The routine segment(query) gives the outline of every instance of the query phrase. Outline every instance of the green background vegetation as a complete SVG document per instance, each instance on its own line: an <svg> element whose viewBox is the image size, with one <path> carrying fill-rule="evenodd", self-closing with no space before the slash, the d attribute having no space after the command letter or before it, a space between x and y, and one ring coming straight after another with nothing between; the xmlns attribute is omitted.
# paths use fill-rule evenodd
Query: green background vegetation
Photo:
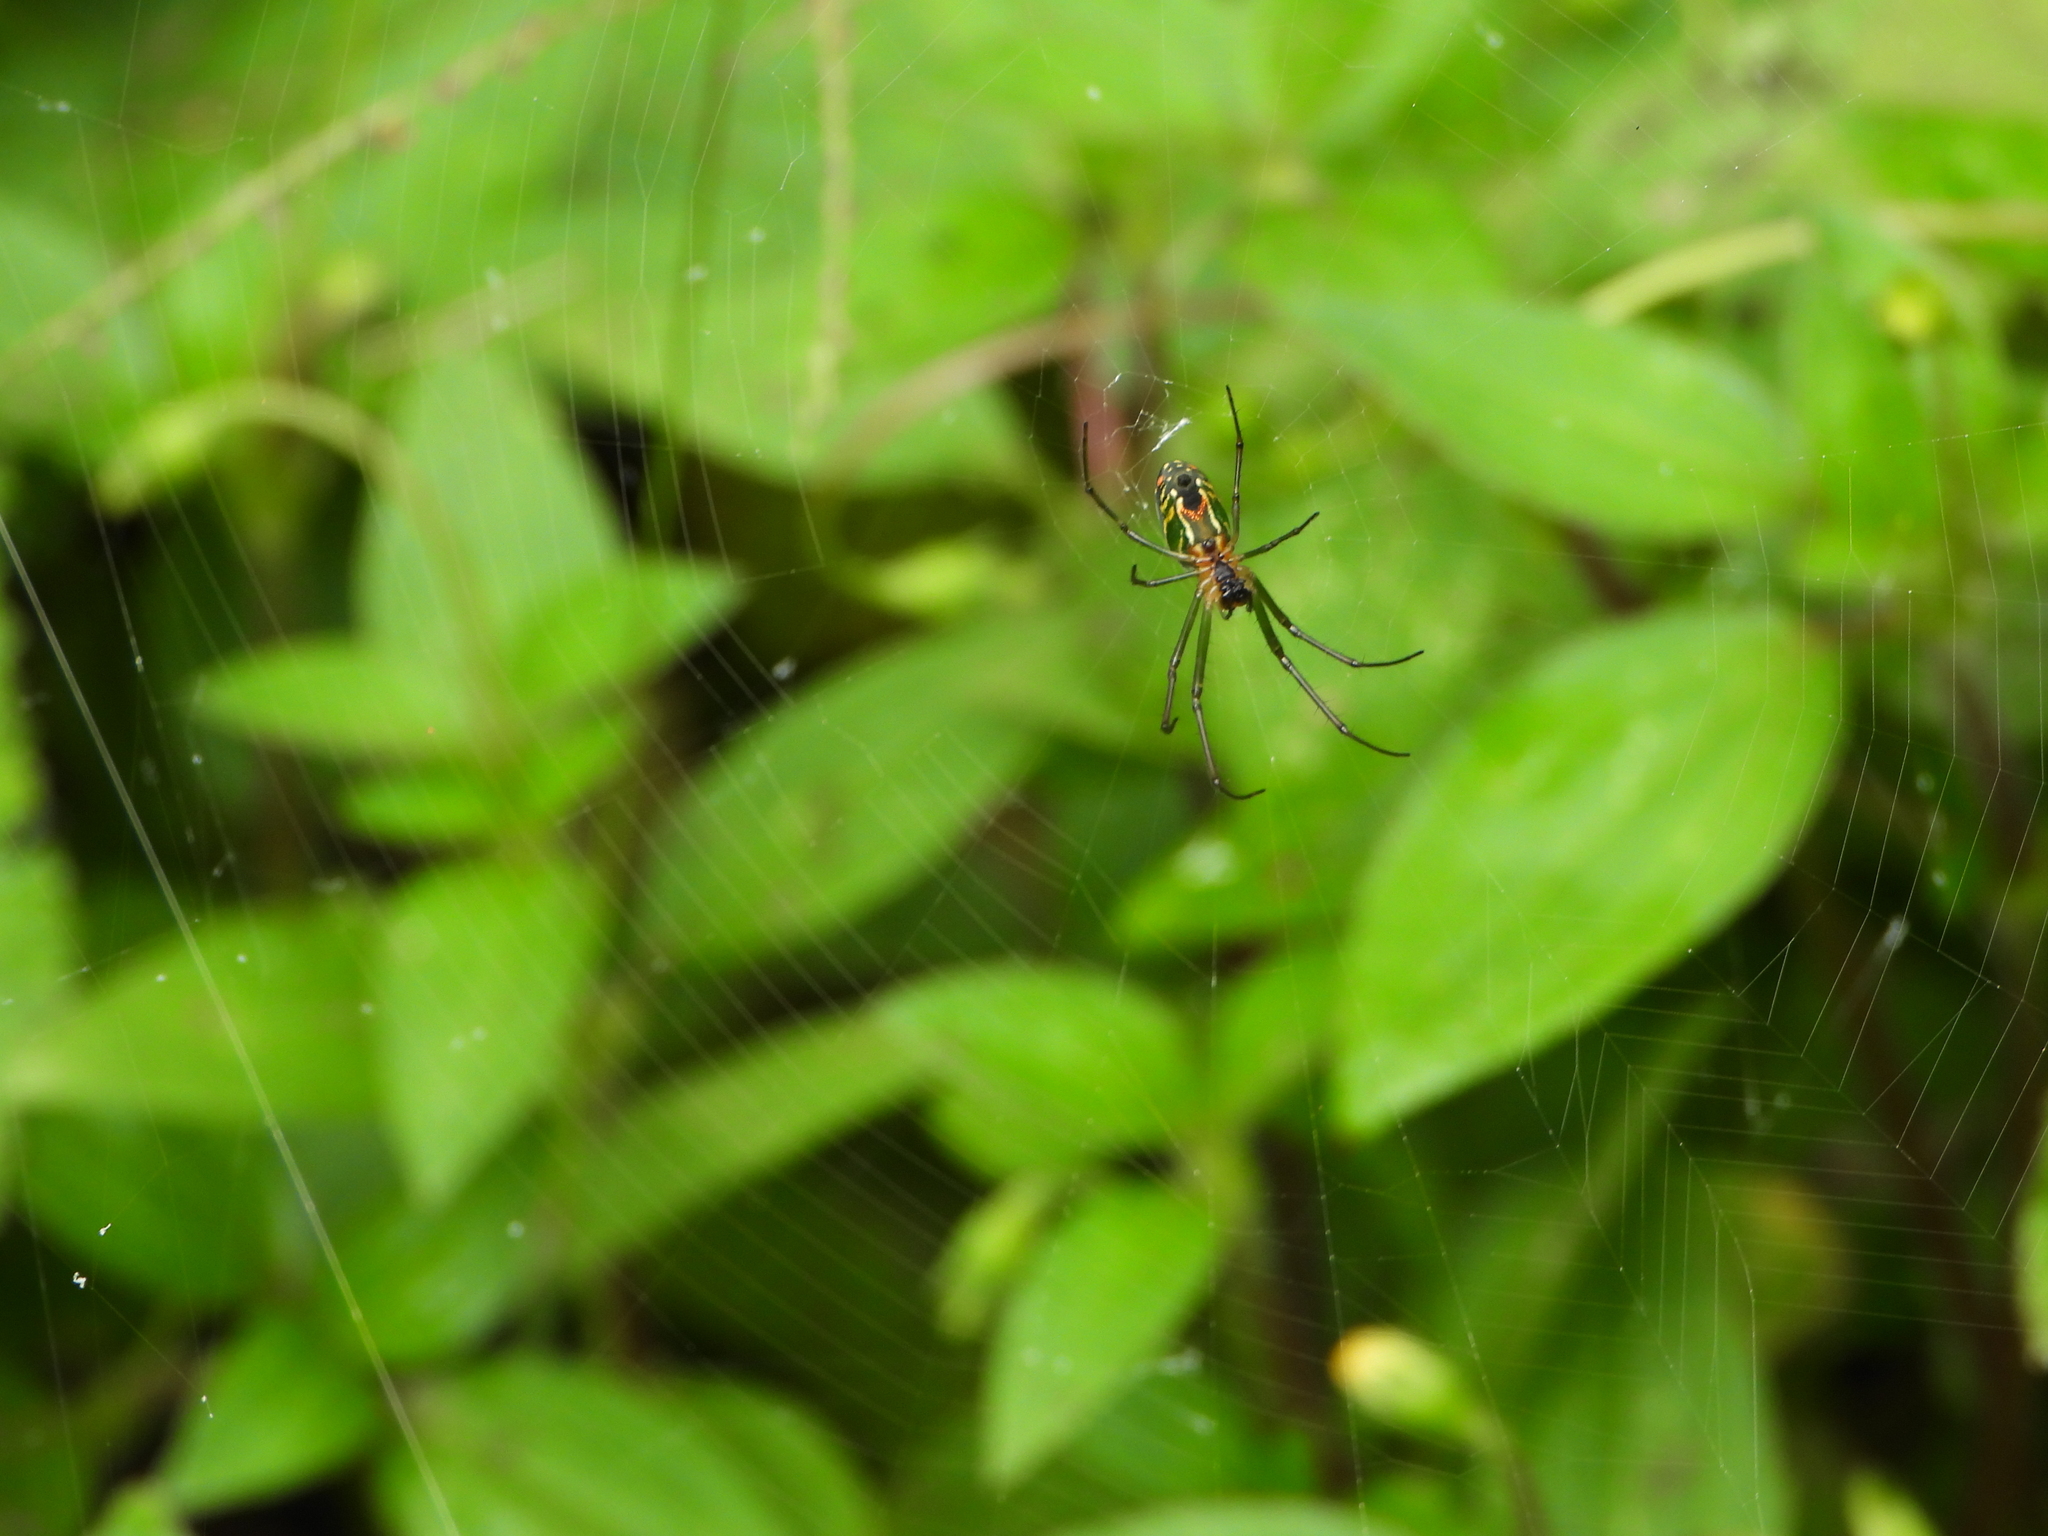
<svg viewBox="0 0 2048 1536"><path fill-rule="evenodd" d="M0 1531L769 1536L1445 1536L2021 1533L2048 1518L2037 1366L2048 1350L2048 1190L2035 1193L2048 874L2040 844L2048 473L2048 13L2037 0L1034 0L714 0L576 5L4 0L0 25L0 486L9 554L0 714ZM1337 737L1241 624L1220 627L1208 701L1232 804L1155 713L1181 599L1128 587L1129 547L1079 495L1073 444L1088 421L1105 490L1139 517L1159 452L1228 472L1227 383L1246 418L1246 538L1322 519L1258 567L1305 628L1354 655L1428 654L1386 673L1303 666L1388 761Z"/></svg>

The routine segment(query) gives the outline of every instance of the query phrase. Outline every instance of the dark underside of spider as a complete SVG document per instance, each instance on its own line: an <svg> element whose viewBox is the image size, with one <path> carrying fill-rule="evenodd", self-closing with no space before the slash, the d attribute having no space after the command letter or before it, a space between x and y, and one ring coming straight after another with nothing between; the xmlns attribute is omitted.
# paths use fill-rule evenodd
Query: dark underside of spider
<svg viewBox="0 0 2048 1536"><path fill-rule="evenodd" d="M1197 545L1190 552L1198 573L1198 584L1203 599L1212 606L1221 609L1226 620L1236 608L1250 606L1253 601L1253 579L1250 572L1235 559L1226 541L1218 539Z"/></svg>

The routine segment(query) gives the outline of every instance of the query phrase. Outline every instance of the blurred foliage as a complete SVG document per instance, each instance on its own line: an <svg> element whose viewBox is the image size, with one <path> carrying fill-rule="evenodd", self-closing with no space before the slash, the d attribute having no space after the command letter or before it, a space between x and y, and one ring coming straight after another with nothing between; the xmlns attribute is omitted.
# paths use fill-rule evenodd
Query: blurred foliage
<svg viewBox="0 0 2048 1536"><path fill-rule="evenodd" d="M2048 1518L2039 1370L2048 1357L2048 1181L2036 1173L2048 863L2032 833L2047 771L2048 13L2039 0L1146 0L658 0L0 5L0 503L9 567L0 625L0 1531L1083 1536L2022 1533ZM1151 728L1180 608L1129 588L1125 547L1077 489L1083 426L1104 491L1139 517L1162 452L1227 466L1226 384L1244 413L1247 539L1322 518L1258 567L1303 625L1350 653L1423 659L1349 675L1303 655L1333 707L1404 762L1344 742L1241 626L1219 630L1209 718L1241 804L1211 794L1192 732Z"/></svg>

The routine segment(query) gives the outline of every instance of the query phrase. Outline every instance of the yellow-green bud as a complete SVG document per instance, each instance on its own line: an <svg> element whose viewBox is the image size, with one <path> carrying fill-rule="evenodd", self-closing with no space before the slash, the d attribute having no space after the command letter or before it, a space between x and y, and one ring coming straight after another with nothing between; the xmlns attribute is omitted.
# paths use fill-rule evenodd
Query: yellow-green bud
<svg viewBox="0 0 2048 1536"><path fill-rule="evenodd" d="M1861 1469L1851 1474L1844 1489L1844 1514L1849 1536L1938 1536L1935 1526L1910 1496L1876 1473Z"/></svg>
<svg viewBox="0 0 2048 1536"><path fill-rule="evenodd" d="M1372 1325L1353 1328L1340 1338L1329 1359L1331 1379L1355 1407L1391 1428L1421 1438L1481 1449L1490 1439L1490 1417L1474 1398L1455 1363L1417 1336L1391 1326Z"/></svg>

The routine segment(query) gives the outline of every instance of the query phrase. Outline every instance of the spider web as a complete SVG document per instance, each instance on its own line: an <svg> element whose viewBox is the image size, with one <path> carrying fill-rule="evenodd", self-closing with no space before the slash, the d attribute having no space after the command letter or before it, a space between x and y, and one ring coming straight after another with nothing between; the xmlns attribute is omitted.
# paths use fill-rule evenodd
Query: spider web
<svg viewBox="0 0 2048 1536"><path fill-rule="evenodd" d="M135 393L174 399L247 374L309 379L395 421L415 374L475 357L576 456L623 566L688 556L737 573L736 606L623 706L644 746L555 825L579 861L627 869L595 908L622 961L587 988L592 1084L564 1067L473 1177L512 1168L494 1231L516 1244L548 1222L536 1132L812 1025L855 1022L896 989L956 964L1073 965L1168 1001L1196 1040L1220 1041L1255 994L1283 1077L1254 1143L1257 1199L1214 1295L1049 1468L1000 1498L977 1478L975 1413L987 1342L941 1335L931 1274L993 1181L918 1102L895 1099L640 1238L588 1275L555 1270L458 1350L394 1367L395 1451L433 1489L439 1442L413 1436L404 1387L536 1344L674 1378L719 1374L784 1390L851 1450L890 1531L1037 1531L1198 1496L1314 1494L1376 1529L1597 1529L1779 1530L1832 1518L1845 1475L1864 1466L1961 1511L2025 1456L1969 1429L2019 1400L2016 1236L2038 1126L2037 911L2026 840L2043 789L2041 593L2025 529L2041 424L1943 422L1886 448L1940 458L1949 532L1927 590L1846 587L1738 539L1585 545L1451 465L1338 364L1274 336L1248 304L1186 323L1159 362L1160 325L1079 349L1049 342L921 415L888 417L887 380L932 351L874 361L818 323L820 265L854 288L902 254L860 229L803 233L830 158L805 15L652 8L613 16L483 102L500 125L442 139L425 109L378 162L345 162L314 206L349 236L315 262L319 223L230 239L224 259L145 298L139 313L224 355L177 354ZM1581 1029L1361 1142L1330 1101L1322 1008L1362 868L1417 777L1537 656L1677 595L1733 609L1765 589L1838 644L1852 702L1829 788L1757 897ZM192 711L194 679L254 647L369 623L347 580L392 512L386 491L291 427L227 438L133 517L94 516L86 483L124 445L122 409L72 379L79 400L18 455L8 516L23 715L45 786L20 842L54 852L77 894L61 954L23 993L85 1001L140 986L246 909L382 911L468 849L367 836L330 762L249 744ZM21 1198L3 1260L29 1326L8 1368L60 1440L74 1524L136 1476L205 1388L207 1352L253 1308L350 1272L349 1234L405 1186L387 1137L364 1120L219 1124L67 1087L68 1099L15 1091ZM1025 625L1060 596L1088 605L1090 655L950 756L907 755L890 783L900 868L856 898L748 852L812 791L711 802L681 841L635 841L662 812L829 686L914 689L894 660L923 637ZM1606 169L1601 137L1660 94L1678 10L1571 7L1389 27L1385 45L1449 57L1449 86L1379 106L1359 69L1358 120L1407 130L1450 166L1468 54L1536 97L1581 94L1600 121L1543 128L1491 195L1555 248L1514 253L1533 300L1561 301L1669 242L1665 225L1604 226L1569 200ZM1103 496L1148 537L1150 475L1169 454L1228 472L1227 383L1245 410L1245 540L1321 518L1259 567L1299 625L1350 655L1427 654L1404 670L1350 674L1292 647L1339 715L1414 763L1359 762L1243 625L1217 624L1207 700L1219 764L1259 802L1225 808L1202 791L1192 742L1154 729L1180 597L1124 590L1127 548L1079 495L1067 449L1087 419ZM320 46L314 16L251 9L252 57L209 82L201 173L95 188L88 233L112 250L202 217L219 185L286 147L268 106ZM1392 1324L1442 1352L1479 1408L1461 1443L1335 1401L1325 1360L1346 1328ZM880 159L916 135L1030 163L952 97L940 132L906 106L920 61L852 21L852 153ZM415 31L366 10L368 76L400 82L501 34L505 18L440 6ZM142 164L160 113L72 102L57 62L25 50L10 77L16 114L76 121ZM498 251L503 165L544 169L535 122L566 113L581 122L592 196L532 201ZM1779 78L1761 159L1782 170L1835 145L1848 88ZM1220 238L1193 134L1154 148L1180 179L1122 194L1173 241ZM336 377L262 351L301 334L260 302L296 283L363 333ZM690 1175L692 1147L607 1142L593 1226ZM1674 317L1766 370L1749 311L1781 273L1689 294ZM1769 70L1788 27L1846 28L1862 6L1725 17L1724 64ZM160 1400L115 1453L94 1446L94 1382L146 1366ZM847 489L792 448L848 421L891 424ZM784 94L787 131L768 148L721 143L714 129L740 89ZM251 477L300 477L296 552L247 517ZM1649 126L1670 160L1726 92L1687 78ZM400 298L361 253L395 237L451 253ZM827 915L718 951L755 903L784 896ZM209 1190L277 1206L302 1167L302 1211L241 1231ZM957 189L907 172L887 189L940 224ZM138 17L116 49L139 75L170 45ZM968 84L995 93L1033 50L995 50ZM917 13L936 38L988 24L962 5ZM123 1270L100 1253L142 1228L161 1255ZM117 324L80 366L135 368ZM1119 1163L1133 1177L1197 1154L1183 1141ZM1731 221L1749 208L1739 165L1708 201ZM1118 109L1116 85L1051 67L1049 78ZM828 712L853 783L869 741ZM990 659L989 688L1027 693L1035 673ZM34 298L29 237L12 237L12 285ZM1393 149L1360 183L1414 190ZM1412 259L1442 277L1465 257L1450 240ZM528 973L511 959L476 985L517 993ZM390 177L425 188L379 225ZM904 67L873 85L863 47ZM664 879L691 896L650 916ZM324 1469L313 1506L356 1472ZM758 425L781 391L787 434Z"/></svg>

